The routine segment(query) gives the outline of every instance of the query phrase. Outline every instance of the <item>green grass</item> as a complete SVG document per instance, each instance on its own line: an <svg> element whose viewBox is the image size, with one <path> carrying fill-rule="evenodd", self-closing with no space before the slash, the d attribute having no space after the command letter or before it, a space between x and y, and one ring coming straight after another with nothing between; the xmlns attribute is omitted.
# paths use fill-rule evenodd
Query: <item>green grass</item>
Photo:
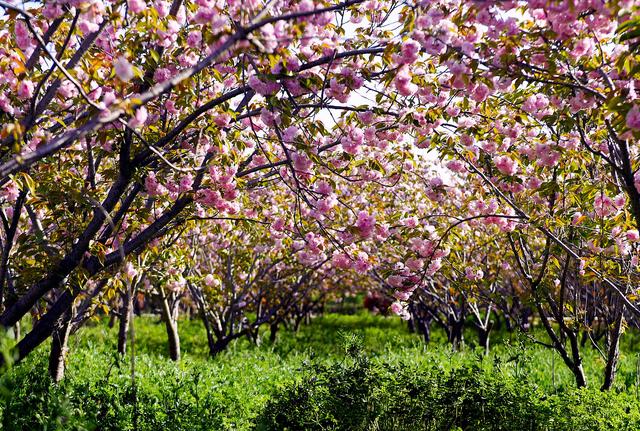
<svg viewBox="0 0 640 431"><path fill-rule="evenodd" d="M394 317L387 318L362 313L353 315L331 314L318 318L295 334L283 329L275 343L264 342L257 347L244 338L232 343L227 351L212 359L208 355L204 330L199 320L182 320L179 327L184 358L177 364L168 360L165 327L156 317L144 316L135 320L135 365L137 405L140 429L211 429L252 429L257 418L273 395L310 372L310 364L336 364L345 360L344 341L346 334L357 334L362 341L364 354L374 364L419 370L438 368L444 373L474 367L489 375L515 381L526 380L532 389L548 394L573 394L573 377L556 354L518 334L498 334L492 340L492 353L486 357L473 346L474 332L466 333L467 345L461 352L453 352L443 340L443 334L435 330L433 342L427 347L418 335L409 333L406 323ZM51 385L46 372L48 346L44 346L0 379L3 397L0 410L4 430L57 429L101 429L132 429L134 397L131 384L130 358L121 358L115 353L117 329L108 327L103 321L88 325L71 339L66 379L59 386ZM624 393L627 400L635 400L637 388L637 333L624 336L619 374L614 393ZM595 350L587 346L584 350L585 368L591 386L598 388L602 379L603 362ZM554 406L560 411L565 405Z"/></svg>

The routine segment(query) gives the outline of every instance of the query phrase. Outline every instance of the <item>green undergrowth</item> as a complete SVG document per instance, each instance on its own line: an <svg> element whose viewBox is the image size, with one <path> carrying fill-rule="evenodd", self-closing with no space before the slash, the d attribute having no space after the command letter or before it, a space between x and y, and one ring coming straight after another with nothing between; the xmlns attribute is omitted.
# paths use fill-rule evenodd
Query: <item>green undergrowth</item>
<svg viewBox="0 0 640 431"><path fill-rule="evenodd" d="M243 338L231 344L226 352L209 359L204 330L199 320L184 320L179 323L183 357L179 364L168 360L165 327L155 316L135 318L135 385L132 376L131 356L121 357L116 354L116 329L101 321L88 325L71 339L66 378L60 385L52 384L46 372L48 346L44 346L0 378L0 414L3 430L137 430L366 429L393 430L397 429L542 430L640 429L637 396L637 334L626 334L623 342L620 371L614 391L603 395L598 389L604 364L594 348L584 347L585 367L591 388L575 390L572 377L557 355L519 334L497 333L492 339L492 352L487 356L473 346L474 332L466 334L467 344L459 353L451 350L440 331L434 331L434 339L428 346L400 320L362 313L353 315L330 314L316 319L296 333L282 329L276 343L262 342L258 347Z"/></svg>

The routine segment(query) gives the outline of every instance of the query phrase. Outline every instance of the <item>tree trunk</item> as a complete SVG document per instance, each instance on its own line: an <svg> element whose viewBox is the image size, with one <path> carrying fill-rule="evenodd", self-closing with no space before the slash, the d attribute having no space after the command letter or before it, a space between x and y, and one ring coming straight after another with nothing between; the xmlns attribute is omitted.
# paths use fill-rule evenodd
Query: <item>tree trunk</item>
<svg viewBox="0 0 640 431"><path fill-rule="evenodd" d="M479 345L484 349L485 355L489 355L490 333L491 329L490 327L484 328L479 326L478 329L478 333Z"/></svg>
<svg viewBox="0 0 640 431"><path fill-rule="evenodd" d="M419 319L418 322L418 327L420 332L423 336L425 344L429 344L431 339L430 336L431 336L430 329L430 322L426 319Z"/></svg>
<svg viewBox="0 0 640 431"><path fill-rule="evenodd" d="M65 372L66 358L68 351L68 341L71 330L71 323L72 309L70 307L57 324L52 335L52 341L49 359L49 374L55 383L59 383L64 377Z"/></svg>
<svg viewBox="0 0 640 431"><path fill-rule="evenodd" d="M133 306L132 296L128 290L121 295L123 303L120 312L119 326L118 339L118 352L122 355L126 355L127 341L127 337Z"/></svg>
<svg viewBox="0 0 640 431"><path fill-rule="evenodd" d="M174 319L174 314L169 305L168 300L162 288L160 288L162 304L162 316L165 323L168 339L169 355L172 361L179 361L181 356L180 351L180 343L178 329L178 323L177 319Z"/></svg>
<svg viewBox="0 0 640 431"><path fill-rule="evenodd" d="M576 380L576 384L578 388L583 388L587 386L587 381L585 373L582 364L582 362L579 362L575 367L573 371Z"/></svg>
<svg viewBox="0 0 640 431"><path fill-rule="evenodd" d="M570 331L566 331L570 342L573 361L574 366L572 370L574 374L576 380L576 384L578 388L582 388L587 386L587 381L585 373L583 367L582 362L582 358L580 354L579 347L578 334Z"/></svg>
<svg viewBox="0 0 640 431"><path fill-rule="evenodd" d="M214 343L213 348L210 348L210 357L214 357L225 350L232 339L228 337L225 338L219 339Z"/></svg>
<svg viewBox="0 0 640 431"><path fill-rule="evenodd" d="M607 362L605 369L605 375L604 382L601 388L602 391L610 390L612 387L616 376L618 360L619 360L619 344L622 331L622 325L624 318L624 304L622 304L614 325L610 332Z"/></svg>
<svg viewBox="0 0 640 431"><path fill-rule="evenodd" d="M211 325L208 319L206 308L203 297L202 291L189 281L188 286L190 290L192 296L195 300L198 308L200 317L204 325L207 337L208 346L210 353L212 357L214 355L210 352L214 351L215 341L212 330Z"/></svg>
<svg viewBox="0 0 640 431"><path fill-rule="evenodd" d="M207 337L208 345L211 356L214 356L211 353L214 350L215 342L211 326L206 314L206 310L204 308L204 304L201 304L200 311L201 319L204 325Z"/></svg>
<svg viewBox="0 0 640 431"><path fill-rule="evenodd" d="M409 333L415 333L416 331L416 326L415 322L414 317L411 317L411 318L407 320L408 329Z"/></svg>
<svg viewBox="0 0 640 431"><path fill-rule="evenodd" d="M272 344L273 343L275 342L277 337L277 333L279 329L279 322L275 322L271 324L270 325L270 333L269 340Z"/></svg>
<svg viewBox="0 0 640 431"><path fill-rule="evenodd" d="M464 337L463 333L464 325L464 319L454 320L451 326L449 341L452 345L455 350L459 350L464 342Z"/></svg>

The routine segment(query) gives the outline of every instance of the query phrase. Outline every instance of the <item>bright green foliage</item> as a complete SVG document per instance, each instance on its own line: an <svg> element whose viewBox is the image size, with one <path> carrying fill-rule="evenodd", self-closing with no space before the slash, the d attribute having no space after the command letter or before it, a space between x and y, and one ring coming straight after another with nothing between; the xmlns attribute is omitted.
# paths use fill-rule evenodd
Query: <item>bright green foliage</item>
<svg viewBox="0 0 640 431"><path fill-rule="evenodd" d="M548 396L526 376L520 379L500 371L499 362L488 368L479 363L447 370L437 363L427 367L419 367L409 364L392 365L370 361L361 351L348 349L346 360L329 365L317 364L309 368L303 378L277 392L264 409L257 426L258 430L450 430L564 430L568 431L617 430L636 430L640 428L640 405L635 398L626 394L603 393L594 389L573 390Z"/></svg>
<svg viewBox="0 0 640 431"><path fill-rule="evenodd" d="M551 351L509 334L496 334L493 352L486 358L473 348L474 333L465 334L468 346L462 352L452 352L439 331L434 331L434 342L426 347L417 335L409 333L401 319L358 314L350 316L332 314L316 319L297 334L282 330L280 339L273 345L266 342L257 347L241 339L213 360L208 358L203 330L200 321L181 321L180 330L185 357L178 365L166 360L166 335L163 324L151 316L135 319L138 430L243 430L294 429L393 430L400 429L537 430L640 430L640 405L636 400L636 356L632 349L635 334L627 334L617 389L605 394L598 392L599 358L592 348L585 347L585 367L594 388L581 391L574 390L573 378ZM52 385L46 371L47 349L42 348L2 378L1 428L5 430L132 430L134 406L129 359L115 356L115 330L101 324L85 328L72 339L67 378L58 386Z"/></svg>

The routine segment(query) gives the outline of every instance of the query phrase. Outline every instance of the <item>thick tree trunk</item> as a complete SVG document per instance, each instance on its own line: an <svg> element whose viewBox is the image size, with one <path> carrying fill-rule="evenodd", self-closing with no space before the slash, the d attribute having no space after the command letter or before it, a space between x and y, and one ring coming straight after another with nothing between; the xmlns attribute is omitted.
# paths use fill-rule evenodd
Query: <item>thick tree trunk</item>
<svg viewBox="0 0 640 431"><path fill-rule="evenodd" d="M70 307L69 309L60 320L52 334L52 341L49 359L49 373L54 382L58 383L64 378L66 363L66 358L68 351L68 341L71 330L71 321L72 311Z"/></svg>
<svg viewBox="0 0 640 431"><path fill-rule="evenodd" d="M229 337L224 337L226 338L219 339L214 343L213 348L210 348L210 357L214 357L225 350L232 339Z"/></svg>
<svg viewBox="0 0 640 431"><path fill-rule="evenodd" d="M118 337L118 352L122 355L126 355L127 343L127 338L133 306L132 296L128 290L121 295L123 301L120 312L119 326Z"/></svg>
<svg viewBox="0 0 640 431"><path fill-rule="evenodd" d="M624 303L620 310L613 327L610 332L607 362L605 369L604 383L600 389L604 391L609 390L612 388L616 375L620 351L619 350L619 345L624 318Z"/></svg>

